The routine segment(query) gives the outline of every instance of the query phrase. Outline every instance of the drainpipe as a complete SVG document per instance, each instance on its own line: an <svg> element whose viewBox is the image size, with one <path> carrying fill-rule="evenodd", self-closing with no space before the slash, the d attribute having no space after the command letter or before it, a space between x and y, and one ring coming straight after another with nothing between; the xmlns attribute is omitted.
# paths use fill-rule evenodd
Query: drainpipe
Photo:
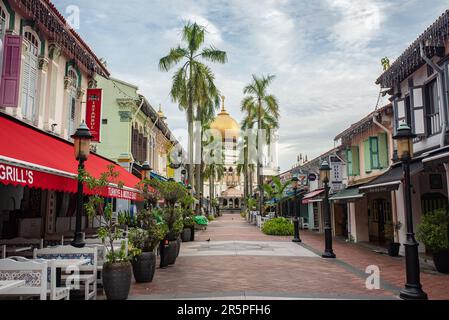
<svg viewBox="0 0 449 320"><path fill-rule="evenodd" d="M445 145L445 139L446 131L448 127L447 112L447 102L449 90L448 92L448 86L447 82L445 78L445 73L444 69L439 66L426 56L424 49L423 43L421 41L420 46L420 53L423 60L431 67L438 72L439 91L439 95L441 98L441 104L440 102L442 116L443 118L442 129L440 141L440 146L442 149Z"/></svg>

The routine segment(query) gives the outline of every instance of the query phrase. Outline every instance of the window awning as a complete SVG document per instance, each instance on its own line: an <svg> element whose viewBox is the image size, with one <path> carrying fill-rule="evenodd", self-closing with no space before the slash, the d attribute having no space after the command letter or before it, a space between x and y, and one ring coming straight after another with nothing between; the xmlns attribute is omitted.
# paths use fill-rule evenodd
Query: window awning
<svg viewBox="0 0 449 320"><path fill-rule="evenodd" d="M74 156L74 148L72 143L23 123L0 112L0 183L7 185L21 186L72 193L77 193L78 163ZM141 200L141 195L137 187L139 179L112 161L92 153L85 163L85 170L96 179L112 165L115 171L119 173L116 184L111 184L101 190L92 191L85 187L85 194L99 194L104 197L131 200ZM123 183L123 188L118 187L117 183Z"/></svg>
<svg viewBox="0 0 449 320"><path fill-rule="evenodd" d="M156 173L152 172L151 173L151 178L157 179L158 180L162 182L167 182L168 180L168 179Z"/></svg>
<svg viewBox="0 0 449 320"><path fill-rule="evenodd" d="M403 170L401 165L392 168L384 174L365 185L359 188L361 192L370 193L394 191L398 190L403 178ZM421 161L417 161L410 164L410 170L411 176L416 175L424 169L423 163Z"/></svg>
<svg viewBox="0 0 449 320"><path fill-rule="evenodd" d="M360 199L364 197L364 193L360 193L359 187L355 187L351 188L351 187L341 191L330 198L330 201L347 201L349 202L354 201Z"/></svg>
<svg viewBox="0 0 449 320"><path fill-rule="evenodd" d="M304 196L303 199L302 203L305 204L307 204L315 202L322 200L323 199L316 199L326 191L324 189L320 189L309 193Z"/></svg>

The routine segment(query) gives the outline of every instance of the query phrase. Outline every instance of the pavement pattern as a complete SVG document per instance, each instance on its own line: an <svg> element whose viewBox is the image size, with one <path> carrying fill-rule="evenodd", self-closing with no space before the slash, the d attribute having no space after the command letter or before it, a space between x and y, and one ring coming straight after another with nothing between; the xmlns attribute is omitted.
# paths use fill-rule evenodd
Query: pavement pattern
<svg viewBox="0 0 449 320"><path fill-rule="evenodd" d="M256 227L249 224L238 215L224 215L211 223L205 231L197 232L195 242L183 243L180 254L175 265L165 269L157 269L153 282L146 284L133 284L129 299L142 300L165 299L276 300L288 300L292 299L305 300L338 299L363 300L367 299L392 300L398 299L398 295L405 282L404 258L393 258L375 252L359 245L338 240L334 240L334 249L338 259L329 260L321 258L324 242L323 236L312 232L301 232L302 244L291 243L291 237L280 237L266 236ZM422 281L425 290L431 299L449 299L449 276L438 274L430 270L423 270ZM369 290L365 284L370 275L365 272L368 266L376 265L380 270L380 289Z"/></svg>

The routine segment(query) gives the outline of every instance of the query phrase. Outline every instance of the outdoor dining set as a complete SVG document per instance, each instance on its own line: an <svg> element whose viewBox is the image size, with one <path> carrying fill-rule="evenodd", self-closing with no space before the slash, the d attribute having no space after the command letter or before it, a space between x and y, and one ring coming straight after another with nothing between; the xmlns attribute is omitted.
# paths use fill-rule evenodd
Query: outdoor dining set
<svg viewBox="0 0 449 320"><path fill-rule="evenodd" d="M77 248L69 245L62 239L59 245L44 247L44 241L33 241L21 239L0 242L0 300L12 299L69 300L72 292L76 291L81 293L85 300L97 300L97 287L102 285L102 269L108 249L107 244L103 244L100 239L85 239L85 248ZM123 241L127 252L128 244L127 239L115 241L114 245L121 246Z"/></svg>

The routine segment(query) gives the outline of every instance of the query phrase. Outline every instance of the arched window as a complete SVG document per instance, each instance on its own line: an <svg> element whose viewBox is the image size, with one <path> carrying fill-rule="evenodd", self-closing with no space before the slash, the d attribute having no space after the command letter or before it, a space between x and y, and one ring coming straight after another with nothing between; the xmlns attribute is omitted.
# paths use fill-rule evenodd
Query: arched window
<svg viewBox="0 0 449 320"><path fill-rule="evenodd" d="M70 67L67 72L67 76L69 80L68 95L68 104L67 109L68 123L67 128L69 136L73 134L75 130L77 110L77 94L79 79L78 74L74 68Z"/></svg>
<svg viewBox="0 0 449 320"><path fill-rule="evenodd" d="M37 101L37 91L38 69L38 59L40 42L36 34L31 31L25 31L23 39L26 44L26 52L24 53L25 59L23 64L22 77L22 116L27 120L34 121L36 117Z"/></svg>

